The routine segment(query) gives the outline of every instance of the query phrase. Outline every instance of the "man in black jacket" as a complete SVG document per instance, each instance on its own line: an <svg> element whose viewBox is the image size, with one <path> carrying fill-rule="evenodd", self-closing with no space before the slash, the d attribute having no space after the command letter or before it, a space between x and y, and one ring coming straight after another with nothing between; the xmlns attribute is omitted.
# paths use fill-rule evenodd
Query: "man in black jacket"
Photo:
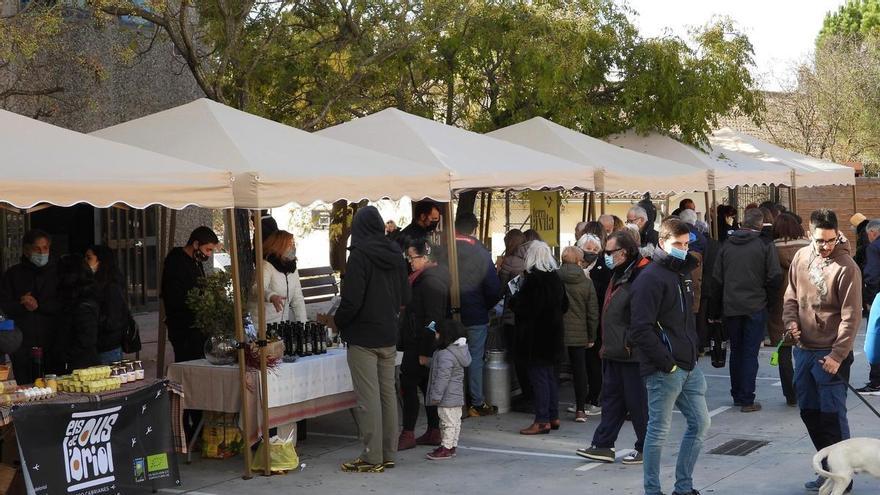
<svg viewBox="0 0 880 495"><path fill-rule="evenodd" d="M203 263L209 260L219 243L217 235L208 227L202 226L194 230L185 246L173 248L166 257L163 268L161 295L164 304L166 325L168 329L168 336L174 351L175 362L180 362L200 359L204 358L204 348L206 337L199 328L194 328L195 316L186 303L188 293L197 286L199 279L206 277Z"/></svg>
<svg viewBox="0 0 880 495"><path fill-rule="evenodd" d="M386 466L393 466L398 438L397 400L395 386L395 366L398 338L398 320L401 307L408 304L410 296L405 259L399 246L385 236L385 226L376 207L369 206L358 210L353 220L350 253L342 285L341 303L334 317L334 325L340 329L343 338L349 345L347 357L358 405L355 412L364 450L358 459L342 464L342 470L348 472L383 472Z"/></svg>
<svg viewBox="0 0 880 495"><path fill-rule="evenodd" d="M631 306L631 338L648 394L649 419L644 447L644 487L646 495L662 495L659 476L661 454L670 426L673 410L676 405L688 423L678 453L674 495L694 495L692 474L710 424L710 419L705 399L706 383L704 375L697 367L697 338L692 311L693 297L689 275L696 266L696 259L687 253L690 233L684 222L673 218L663 222L659 235L659 244L652 260L632 285L632 300L638 303Z"/></svg>
<svg viewBox="0 0 880 495"><path fill-rule="evenodd" d="M746 211L742 229L735 231L721 247L713 271L715 301L709 318L716 322L722 314L721 307L723 303L723 323L730 340L730 370L731 392L735 406L740 407L742 412L753 412L761 410L761 404L755 401L756 378L759 366L758 355L765 334L768 315L768 294L774 294L781 281L782 272L775 244L766 242L762 237L762 227L764 216L760 208Z"/></svg>
<svg viewBox="0 0 880 495"><path fill-rule="evenodd" d="M657 247L658 241L658 234L654 227L653 221L647 210L642 205L641 201L638 206L631 207L627 214L627 218L626 223L636 225L639 229L641 244L641 248L648 248L644 253L652 252Z"/></svg>
<svg viewBox="0 0 880 495"><path fill-rule="evenodd" d="M33 347L42 347L44 357L52 356L56 353L46 348L56 342L61 342L59 336L53 334L56 316L61 312L62 304L57 295L58 280L56 263L50 259L51 240L48 234L39 230L30 230L23 236L23 255L20 263L9 268L4 275L0 287L0 308L6 317L13 320L23 335L22 344L11 355L14 377L20 385L33 383L36 377L32 369L33 362L31 352Z"/></svg>
<svg viewBox="0 0 880 495"><path fill-rule="evenodd" d="M434 232L439 224L441 217L439 206L435 203L430 201L423 201L417 203L414 208L413 219L409 225L395 234L397 238L402 240L398 243L402 246L408 245L410 242L425 239Z"/></svg>

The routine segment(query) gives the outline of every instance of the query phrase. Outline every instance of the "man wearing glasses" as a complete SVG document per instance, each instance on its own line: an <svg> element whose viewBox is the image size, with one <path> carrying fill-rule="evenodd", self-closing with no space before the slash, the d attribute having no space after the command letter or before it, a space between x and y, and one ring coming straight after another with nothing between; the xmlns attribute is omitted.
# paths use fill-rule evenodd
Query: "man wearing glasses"
<svg viewBox="0 0 880 495"><path fill-rule="evenodd" d="M801 416L816 449L820 450L850 437L847 417L845 380L849 380L850 370L853 360L852 347L861 322L862 306L862 283L860 271L852 257L850 243L839 233L836 214L826 208L811 213L810 223L811 245L800 249L793 258L789 274L789 285L784 298L783 321L788 334L797 344L794 353L796 371L794 380ZM825 479L821 477L804 485L809 491L818 491Z"/></svg>

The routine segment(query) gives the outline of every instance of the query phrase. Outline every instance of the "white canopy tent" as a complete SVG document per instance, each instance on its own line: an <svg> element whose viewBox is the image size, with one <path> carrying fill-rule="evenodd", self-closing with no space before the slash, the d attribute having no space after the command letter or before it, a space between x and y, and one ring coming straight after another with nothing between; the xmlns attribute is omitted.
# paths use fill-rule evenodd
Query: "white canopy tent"
<svg viewBox="0 0 880 495"><path fill-rule="evenodd" d="M606 139L611 144L632 150L703 168L710 173L709 189L716 190L744 185L791 185L791 169L785 166L777 160L761 159L743 154L737 151L717 147L710 150L704 150L681 142L671 137L655 132L640 134L633 130L610 136Z"/></svg>
<svg viewBox="0 0 880 495"><path fill-rule="evenodd" d="M855 173L853 168L809 156L785 149L741 132L726 127L714 131L709 139L714 151L727 154L737 153L758 161L780 163L792 171L794 179L788 182L794 187L810 187L832 185L840 185L851 186L855 184Z"/></svg>
<svg viewBox="0 0 880 495"><path fill-rule="evenodd" d="M532 119L488 133L487 135L566 159L594 170L596 191L607 193L639 194L649 192L660 194L676 192L705 191L708 186L708 176L706 168L625 149L567 128L540 117Z"/></svg>
<svg viewBox="0 0 880 495"><path fill-rule="evenodd" d="M426 197L442 201L449 201L449 175L447 171L423 165L417 162L379 153L363 148L342 143L247 113L207 99L200 99L187 104L95 132L96 136L191 160L235 174L235 206L241 208L271 208L294 202L304 206L320 200L331 202L341 199L351 200L410 197L418 199Z"/></svg>
<svg viewBox="0 0 880 495"><path fill-rule="evenodd" d="M136 208L145 208L156 203L176 210L191 205L218 209L231 207L233 203L231 174L176 158L75 132L0 109L0 147L3 151L3 179L0 183L0 201L25 210L42 202L63 207L85 202L97 207L108 207L121 203Z"/></svg>
<svg viewBox="0 0 880 495"><path fill-rule="evenodd" d="M392 107L374 114L319 131L319 135L434 166L450 173L452 189L529 189L556 188L594 190L594 178L592 169L571 161L497 139L409 114Z"/></svg>

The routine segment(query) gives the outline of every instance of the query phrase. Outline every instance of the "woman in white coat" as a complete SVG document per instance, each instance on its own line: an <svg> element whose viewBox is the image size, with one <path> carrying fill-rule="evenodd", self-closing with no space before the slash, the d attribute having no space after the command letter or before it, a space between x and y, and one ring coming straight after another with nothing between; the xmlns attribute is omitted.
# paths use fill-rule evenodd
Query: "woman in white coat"
<svg viewBox="0 0 880 495"><path fill-rule="evenodd" d="M278 230L269 235L263 244L263 281L265 312L267 324L285 321L296 321L307 322L306 308L296 264L296 249L293 234L283 230ZM256 314L256 305L251 305L252 314Z"/></svg>

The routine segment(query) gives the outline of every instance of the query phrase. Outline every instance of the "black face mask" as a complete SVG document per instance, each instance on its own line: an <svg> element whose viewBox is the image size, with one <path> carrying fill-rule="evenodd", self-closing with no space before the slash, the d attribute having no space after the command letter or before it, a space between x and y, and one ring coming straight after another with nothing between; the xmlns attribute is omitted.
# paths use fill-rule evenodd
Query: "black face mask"
<svg viewBox="0 0 880 495"><path fill-rule="evenodd" d="M586 265L590 265L595 262L598 258L598 253L586 252L584 252L584 262Z"/></svg>
<svg viewBox="0 0 880 495"><path fill-rule="evenodd" d="M434 232L437 228L440 222L439 221L431 221L425 229L429 232Z"/></svg>
<svg viewBox="0 0 880 495"><path fill-rule="evenodd" d="M196 261L201 262L205 262L209 260L210 256L201 251L200 247L194 247L193 256Z"/></svg>

